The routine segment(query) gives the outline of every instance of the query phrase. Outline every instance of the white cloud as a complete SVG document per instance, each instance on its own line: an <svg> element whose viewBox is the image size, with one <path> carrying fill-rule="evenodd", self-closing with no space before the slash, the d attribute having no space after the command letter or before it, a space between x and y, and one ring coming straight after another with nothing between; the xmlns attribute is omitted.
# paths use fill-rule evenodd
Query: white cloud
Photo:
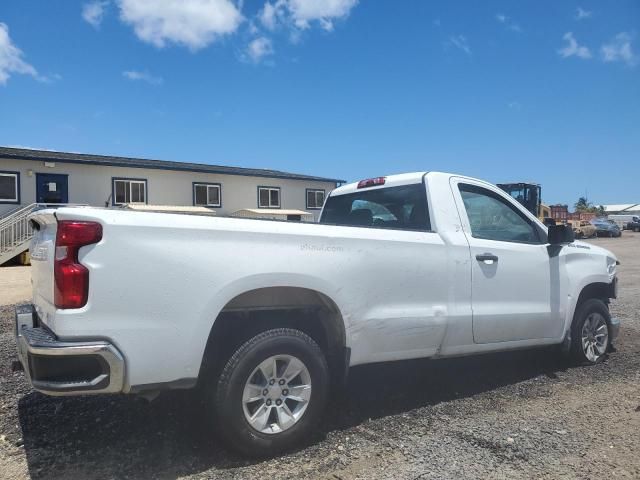
<svg viewBox="0 0 640 480"><path fill-rule="evenodd" d="M521 111L522 106L519 102L515 101L512 101L508 103L508 107L511 109L519 111L520 109Z"/></svg>
<svg viewBox="0 0 640 480"><path fill-rule="evenodd" d="M19 144L11 144L6 146L9 148L14 148L30 150L47 151L55 151L57 150L41 147L37 147L27 146Z"/></svg>
<svg viewBox="0 0 640 480"><path fill-rule="evenodd" d="M456 36L451 36L449 39L450 44L461 50L468 55L471 55L472 53L467 41L466 37L462 35L458 35Z"/></svg>
<svg viewBox="0 0 640 480"><path fill-rule="evenodd" d="M267 29L271 31L275 30L280 20L279 18L283 13L283 2L278 0L275 4L269 3L271 2L266 2L263 7L260 11L258 15L261 24Z"/></svg>
<svg viewBox="0 0 640 480"><path fill-rule="evenodd" d="M246 54L250 60L257 64L259 62L265 57L273 54L274 52L271 40L266 37L260 37L251 41L247 47Z"/></svg>
<svg viewBox="0 0 640 480"><path fill-rule="evenodd" d="M572 56L576 56L583 59L588 59L592 56L590 51L587 47L579 45L575 39L572 32L567 32L563 37L566 43L566 45L557 51L560 56L564 58L567 58Z"/></svg>
<svg viewBox="0 0 640 480"><path fill-rule="evenodd" d="M165 47L169 43L185 46L195 51L212 43L222 36L233 33L237 30L243 18L239 8L230 0L119 0L120 16L123 22L132 25L138 38L159 48Z"/></svg>
<svg viewBox="0 0 640 480"><path fill-rule="evenodd" d="M581 20L589 18L592 16L592 12L590 11L585 10L581 7L577 7L575 17L577 20Z"/></svg>
<svg viewBox="0 0 640 480"><path fill-rule="evenodd" d="M163 77L155 76L147 72L143 72L133 70L125 71L121 74L126 78L133 81L142 81L148 83L152 85L160 85L164 82Z"/></svg>
<svg viewBox="0 0 640 480"><path fill-rule="evenodd" d="M496 16L496 20L503 25L509 30L520 33L522 32L522 28L508 16L499 12Z"/></svg>
<svg viewBox="0 0 640 480"><path fill-rule="evenodd" d="M84 4L82 8L82 18L88 23L95 28L99 28L103 20L106 7L109 5L109 1L96 0L91 2Z"/></svg>
<svg viewBox="0 0 640 480"><path fill-rule="evenodd" d="M327 31L332 31L334 27L334 21L348 17L351 11L357 4L359 0L277 0L272 3L268 1L265 3L259 14L259 18L263 26L269 30L274 30L278 24L285 24L303 30L309 28L312 23L316 23L322 28Z"/></svg>
<svg viewBox="0 0 640 480"><path fill-rule="evenodd" d="M638 56L634 54L631 44L632 39L630 34L626 32L620 32L609 43L602 45L601 52L603 61L608 62L615 62L620 61L625 63L630 66L635 66L638 62Z"/></svg>
<svg viewBox="0 0 640 480"><path fill-rule="evenodd" d="M303 29L308 27L310 22L319 21L322 27L326 30L330 30L334 27L332 22L336 19L346 18L349 14L351 10L358 2L358 0L288 0L288 7L295 22L296 26Z"/></svg>
<svg viewBox="0 0 640 480"><path fill-rule="evenodd" d="M258 27L253 20L250 20L248 26L248 30L251 35L256 35L259 33L259 29Z"/></svg>
<svg viewBox="0 0 640 480"><path fill-rule="evenodd" d="M36 79L41 82L46 83L51 83L62 80L62 76L60 74L54 73L53 74L47 75L46 76L40 75L37 76Z"/></svg>
<svg viewBox="0 0 640 480"><path fill-rule="evenodd" d="M46 78L39 76L37 70L31 65L23 60L23 52L13 44L9 35L9 29L7 25L0 22L0 85L5 85L12 74L22 74L29 75L42 81Z"/></svg>

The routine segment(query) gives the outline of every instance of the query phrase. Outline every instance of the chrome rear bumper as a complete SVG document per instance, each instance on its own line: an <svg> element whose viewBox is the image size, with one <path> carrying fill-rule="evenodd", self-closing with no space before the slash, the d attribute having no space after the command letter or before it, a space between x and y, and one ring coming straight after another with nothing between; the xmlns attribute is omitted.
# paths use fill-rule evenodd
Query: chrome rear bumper
<svg viewBox="0 0 640 480"><path fill-rule="evenodd" d="M19 359L27 377L34 389L49 395L68 395L114 393L123 391L125 363L123 357L114 345L104 341L65 342L58 340L52 332L43 327L39 327L32 305L21 305L16 307L15 324L15 334Z"/></svg>

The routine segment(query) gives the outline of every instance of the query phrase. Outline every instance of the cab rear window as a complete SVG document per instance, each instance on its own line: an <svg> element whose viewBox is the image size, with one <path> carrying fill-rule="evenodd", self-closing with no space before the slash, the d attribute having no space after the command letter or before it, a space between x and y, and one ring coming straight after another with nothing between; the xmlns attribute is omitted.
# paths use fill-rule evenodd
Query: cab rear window
<svg viewBox="0 0 640 480"><path fill-rule="evenodd" d="M404 186L392 187L369 190L361 190L354 193L328 197L320 221L323 224L391 229L427 231L431 230L425 188L423 184L413 184Z"/></svg>

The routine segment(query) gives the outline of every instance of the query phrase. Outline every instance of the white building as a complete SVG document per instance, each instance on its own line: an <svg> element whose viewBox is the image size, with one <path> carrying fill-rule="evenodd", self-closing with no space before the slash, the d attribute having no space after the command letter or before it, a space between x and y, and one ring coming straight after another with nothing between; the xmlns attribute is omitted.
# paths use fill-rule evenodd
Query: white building
<svg viewBox="0 0 640 480"><path fill-rule="evenodd" d="M105 207L119 206L125 204L138 204L205 207L219 215L230 215L240 210L259 209L273 218L277 210L288 214L281 217L294 220L317 218L326 195L344 180L320 177L271 170L96 155L0 147L0 264L26 249L30 232L26 219L34 204L82 204Z"/></svg>
<svg viewBox="0 0 640 480"><path fill-rule="evenodd" d="M116 206L126 203L141 203L157 205L206 206L223 215L230 214L238 210L252 208L293 209L308 211L316 216L324 201L324 196L343 180L269 170L155 160L0 147L0 218L20 206L35 203L72 203L99 206Z"/></svg>
<svg viewBox="0 0 640 480"><path fill-rule="evenodd" d="M604 205L605 212L608 214L619 214L640 215L640 203L636 204L622 204Z"/></svg>

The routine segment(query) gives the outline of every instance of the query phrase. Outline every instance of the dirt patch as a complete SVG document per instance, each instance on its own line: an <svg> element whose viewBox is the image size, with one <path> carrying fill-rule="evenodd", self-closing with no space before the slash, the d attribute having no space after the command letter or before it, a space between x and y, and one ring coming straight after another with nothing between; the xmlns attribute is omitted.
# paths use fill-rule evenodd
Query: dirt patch
<svg viewBox="0 0 640 480"><path fill-rule="evenodd" d="M16 304L28 301L32 297L31 284L31 266L8 266L6 267L0 267L0 305Z"/></svg>

